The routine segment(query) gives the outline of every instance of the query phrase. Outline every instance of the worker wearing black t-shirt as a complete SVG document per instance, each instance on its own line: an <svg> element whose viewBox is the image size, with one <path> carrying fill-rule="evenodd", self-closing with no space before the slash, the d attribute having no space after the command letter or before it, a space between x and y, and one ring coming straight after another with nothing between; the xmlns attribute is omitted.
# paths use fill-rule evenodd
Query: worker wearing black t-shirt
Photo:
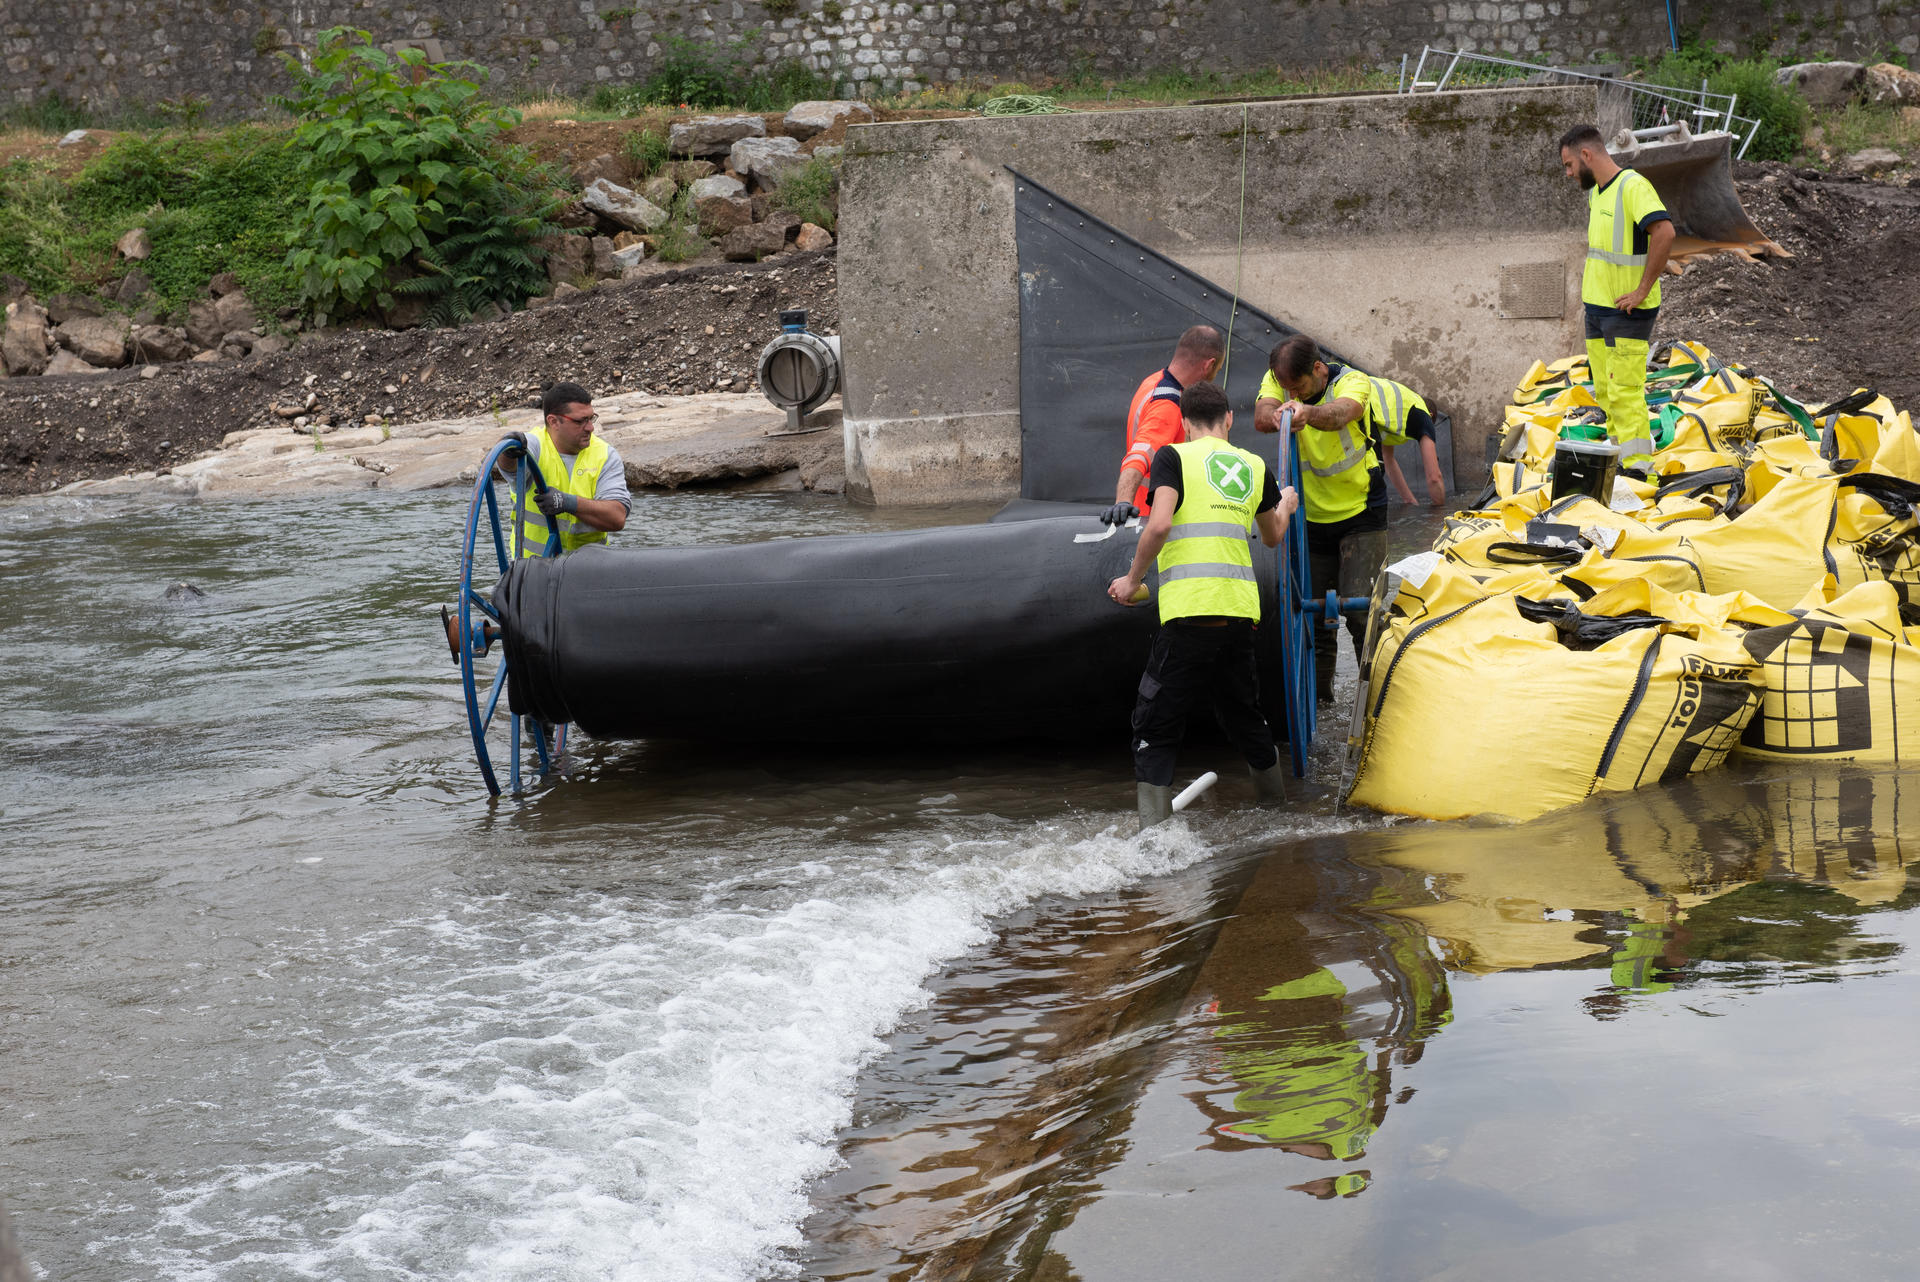
<svg viewBox="0 0 1920 1282"><path fill-rule="evenodd" d="M1208 702L1230 740L1244 755L1263 803L1282 801L1284 790L1272 732L1260 708L1253 636L1261 604L1248 541L1256 531L1265 547L1278 547L1298 498L1290 487L1283 492L1262 459L1227 442L1232 419L1223 391L1208 382L1186 386L1180 399L1186 441L1158 448L1148 473L1152 505L1128 574L1112 580L1107 593L1117 604L1132 605L1151 565L1157 567L1160 628L1141 682L1132 721L1138 800L1143 827L1169 816L1176 757L1190 712Z"/></svg>

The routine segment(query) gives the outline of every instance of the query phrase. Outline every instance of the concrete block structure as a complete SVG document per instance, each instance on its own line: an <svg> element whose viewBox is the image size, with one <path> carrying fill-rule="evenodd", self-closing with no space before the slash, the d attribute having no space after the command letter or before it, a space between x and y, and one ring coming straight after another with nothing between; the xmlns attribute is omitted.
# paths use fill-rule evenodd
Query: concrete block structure
<svg viewBox="0 0 1920 1282"><path fill-rule="evenodd" d="M1566 126L1597 115L1595 90L1576 86L1420 96L1356 95L1163 109L862 125L850 130L842 193L839 259L849 493L877 504L945 502L1016 496L1020 477L1020 303L1011 166L1161 253L1229 289L1238 278L1242 297L1372 369L1415 387L1453 415L1456 488L1472 490L1485 481L1486 442L1527 364L1580 350L1579 293L1584 246L1584 196L1561 172L1555 142ZM1130 383L1112 387L1114 465L1122 455Z"/></svg>

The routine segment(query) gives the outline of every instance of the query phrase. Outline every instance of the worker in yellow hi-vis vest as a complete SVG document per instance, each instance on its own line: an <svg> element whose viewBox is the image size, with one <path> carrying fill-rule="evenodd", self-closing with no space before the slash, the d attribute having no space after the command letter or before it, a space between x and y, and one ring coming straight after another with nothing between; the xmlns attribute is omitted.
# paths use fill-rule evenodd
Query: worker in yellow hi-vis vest
<svg viewBox="0 0 1920 1282"><path fill-rule="evenodd" d="M592 394L578 383L557 382L542 397L543 425L530 432L512 429L505 436L518 442L537 466L547 487L529 501L520 524L509 535L514 558L544 556L551 532L557 532L562 554L592 543L606 543L608 533L624 529L632 504L622 457L595 429L599 419L592 406ZM441 606L441 622L454 664L460 663L456 605ZM510 477L517 469L517 462L503 458L495 467ZM496 627L485 625L482 635L487 646L498 634Z"/></svg>
<svg viewBox="0 0 1920 1282"><path fill-rule="evenodd" d="M1180 401L1186 441L1158 447L1149 473L1150 509L1128 573L1110 581L1107 595L1119 605L1133 605L1141 595L1149 566L1157 566L1160 626L1141 682L1132 721L1138 804L1143 828L1170 817L1176 757L1190 712L1209 703L1225 734L1245 757L1262 804L1279 804L1286 796L1272 731L1260 707L1254 636L1262 605L1248 541L1256 535L1268 549L1279 546L1298 497L1290 486L1282 490L1260 457L1228 443L1232 417L1224 391L1202 380L1185 386Z"/></svg>
<svg viewBox="0 0 1920 1282"><path fill-rule="evenodd" d="M1621 467L1645 470L1654 451L1644 391L1650 339L1661 299L1659 280L1675 236L1675 225L1650 181L1634 170L1621 168L1611 158L1596 127L1584 123L1567 131L1560 141L1560 156L1567 176L1579 181L1589 198L1588 243L1582 285L1587 353L1595 399L1607 416L1608 434L1621 451Z"/></svg>

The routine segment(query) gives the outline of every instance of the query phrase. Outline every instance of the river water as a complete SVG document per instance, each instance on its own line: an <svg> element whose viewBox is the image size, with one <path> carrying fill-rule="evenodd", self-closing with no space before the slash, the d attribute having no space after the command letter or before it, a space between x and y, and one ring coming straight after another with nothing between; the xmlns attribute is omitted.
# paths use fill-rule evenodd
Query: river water
<svg viewBox="0 0 1920 1282"><path fill-rule="evenodd" d="M1920 1270L1908 1209L1920 1193L1918 897L1906 880L1920 837L1920 777L1891 770L1731 768L1681 786L1598 800L1520 827L1394 823L1337 809L1323 783L1282 814L1247 810L1238 777L1192 816L1136 841L1124 744L951 757L885 744L864 755L757 754L669 745L575 744L571 779L495 802L480 787L434 613L457 569L457 495L167 505L53 499L0 507L0 653L11 681L0 736L0 1192L25 1251L48 1279L894 1279L1904 1277ZM732 541L981 516L979 512L883 514L798 497L644 496L623 543ZM1551 751L1543 724L1462 728ZM205 596L164 598L183 579Z"/></svg>

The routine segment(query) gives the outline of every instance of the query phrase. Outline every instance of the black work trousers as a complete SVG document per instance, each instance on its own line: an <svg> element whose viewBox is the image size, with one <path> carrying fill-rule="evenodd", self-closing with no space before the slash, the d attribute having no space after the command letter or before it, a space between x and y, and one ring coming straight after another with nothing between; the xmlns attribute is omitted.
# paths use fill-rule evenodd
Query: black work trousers
<svg viewBox="0 0 1920 1282"><path fill-rule="evenodd" d="M1323 602L1328 590L1337 590L1341 598L1370 596L1386 555L1388 533L1383 529L1348 532L1331 539L1315 537L1317 530L1309 526L1309 567L1314 598ZM1324 701L1332 697L1337 650L1337 630L1327 627L1323 619L1313 618L1313 629L1317 699ZM1365 638L1366 615L1346 615L1345 620L1357 661Z"/></svg>
<svg viewBox="0 0 1920 1282"><path fill-rule="evenodd" d="M1229 740L1254 770L1266 770L1278 761L1273 734L1260 708L1252 620L1236 619L1213 627L1174 620L1161 626L1140 684L1133 720L1136 780L1165 787L1173 782L1177 755L1190 713L1203 702L1209 704Z"/></svg>

